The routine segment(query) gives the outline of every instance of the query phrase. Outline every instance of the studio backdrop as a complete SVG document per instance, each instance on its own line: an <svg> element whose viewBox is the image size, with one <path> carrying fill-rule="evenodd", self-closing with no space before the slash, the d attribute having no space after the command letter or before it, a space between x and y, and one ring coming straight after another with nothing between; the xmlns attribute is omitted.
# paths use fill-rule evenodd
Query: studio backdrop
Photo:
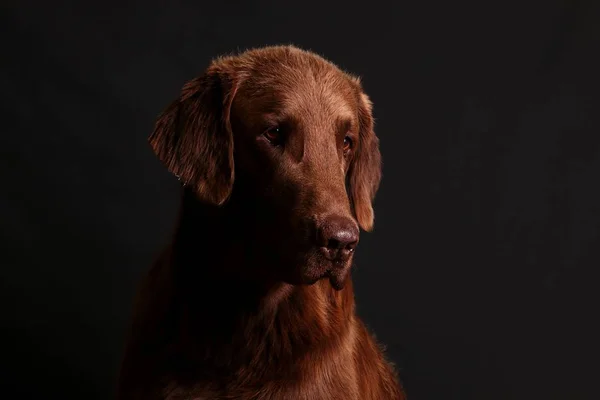
<svg viewBox="0 0 600 400"><path fill-rule="evenodd" d="M599 60L600 2L591 0L386 2L182 1L47 1L7 0L0 5L1 186L0 201L3 388L21 398L112 399L136 286L173 232L181 186L158 161L146 142L158 114L176 97L184 82L200 74L214 56L268 44L292 44L315 51L360 77L372 101L384 164L382 185L375 202L375 231L361 236L354 275L358 310L397 366L410 400L598 399L598 269L600 265L600 121Z"/></svg>

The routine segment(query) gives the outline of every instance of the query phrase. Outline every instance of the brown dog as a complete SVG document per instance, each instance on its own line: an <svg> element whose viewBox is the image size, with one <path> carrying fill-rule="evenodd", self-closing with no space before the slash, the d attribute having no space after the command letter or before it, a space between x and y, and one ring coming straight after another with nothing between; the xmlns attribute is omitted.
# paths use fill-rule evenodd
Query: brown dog
<svg viewBox="0 0 600 400"><path fill-rule="evenodd" d="M358 79L347 74L319 56L289 45L257 49L213 61L205 73L185 85L180 96L159 118L149 142L161 161L185 183L181 212L173 243L157 262L141 288L118 387L118 399L307 399L374 400L405 399L395 372L355 312L352 283L348 277L360 227L368 231L373 227L372 201L380 181L381 158L368 97L363 93Z"/></svg>

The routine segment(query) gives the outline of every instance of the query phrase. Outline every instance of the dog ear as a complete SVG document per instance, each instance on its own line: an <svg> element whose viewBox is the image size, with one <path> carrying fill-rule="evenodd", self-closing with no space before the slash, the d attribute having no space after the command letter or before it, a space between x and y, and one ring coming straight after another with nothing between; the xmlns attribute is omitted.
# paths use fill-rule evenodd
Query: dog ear
<svg viewBox="0 0 600 400"><path fill-rule="evenodd" d="M223 204L231 194L234 179L233 138L230 122L231 103L235 94L236 86L233 74L216 65L211 65L203 75L188 82L183 86L180 97L166 108L158 118L153 132L149 138L149 143L162 163L187 186L193 188L200 200L217 205Z"/></svg>
<svg viewBox="0 0 600 400"><path fill-rule="evenodd" d="M359 137L357 149L349 169L349 190L354 212L360 227L366 231L371 231L374 224L374 214L372 203L379 186L381 178L381 156L379 148L379 140L374 131L374 120L372 114L372 103L367 95L360 89L358 103Z"/></svg>

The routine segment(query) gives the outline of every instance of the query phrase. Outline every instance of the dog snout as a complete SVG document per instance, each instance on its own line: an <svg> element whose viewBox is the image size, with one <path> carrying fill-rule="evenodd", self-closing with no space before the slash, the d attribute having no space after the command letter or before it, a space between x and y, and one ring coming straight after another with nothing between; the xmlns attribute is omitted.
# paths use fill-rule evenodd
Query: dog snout
<svg viewBox="0 0 600 400"><path fill-rule="evenodd" d="M317 230L317 236L318 244L321 248L326 258L335 261L347 261L355 250L359 240L359 231L355 222L351 219L339 216L331 216L324 220Z"/></svg>

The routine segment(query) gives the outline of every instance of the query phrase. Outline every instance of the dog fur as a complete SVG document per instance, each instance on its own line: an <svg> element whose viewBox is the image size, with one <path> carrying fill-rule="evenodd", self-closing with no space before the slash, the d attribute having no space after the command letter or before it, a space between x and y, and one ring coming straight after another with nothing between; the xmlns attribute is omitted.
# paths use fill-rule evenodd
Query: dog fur
<svg viewBox="0 0 600 400"><path fill-rule="evenodd" d="M374 221L372 203L381 178L379 143L373 128L372 105L357 79L316 54L291 46L270 46L215 59L202 75L185 84L180 96L159 117L149 141L161 162L184 183L180 215L174 237L142 283L135 306L132 325L119 379L118 400L189 399L284 399L397 400L406 398L395 371L355 311L354 294L350 272L354 246L336 248L334 257L323 250L330 242L317 243L313 238L338 232L371 231Z"/></svg>

